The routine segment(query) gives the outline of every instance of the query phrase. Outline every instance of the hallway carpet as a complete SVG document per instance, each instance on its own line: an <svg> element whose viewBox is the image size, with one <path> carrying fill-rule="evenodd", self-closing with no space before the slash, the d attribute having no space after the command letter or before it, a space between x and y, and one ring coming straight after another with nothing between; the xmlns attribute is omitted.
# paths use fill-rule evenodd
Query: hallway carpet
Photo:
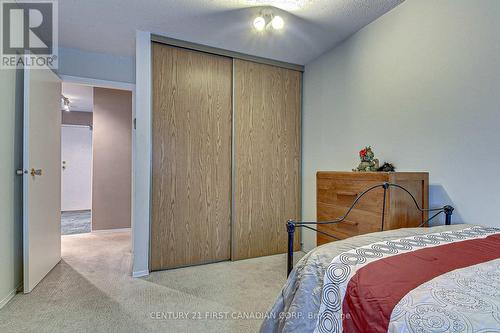
<svg viewBox="0 0 500 333"><path fill-rule="evenodd" d="M262 320L242 317L256 316L270 309L286 279L286 255L278 255L234 262L225 262L153 273L148 277L135 279L130 276L131 258L130 246L131 242L130 231L107 233L70 235L62 237L62 260L34 290L31 294L17 294L0 312L0 332L138 332L257 332Z"/></svg>

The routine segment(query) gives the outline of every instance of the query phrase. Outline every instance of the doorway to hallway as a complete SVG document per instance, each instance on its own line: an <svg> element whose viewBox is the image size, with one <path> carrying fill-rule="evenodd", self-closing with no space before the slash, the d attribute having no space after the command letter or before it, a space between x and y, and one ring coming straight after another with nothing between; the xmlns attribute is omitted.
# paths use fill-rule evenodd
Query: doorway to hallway
<svg viewBox="0 0 500 333"><path fill-rule="evenodd" d="M92 187L93 123L93 87L67 83L63 83L61 105L62 110L61 125L61 235L70 235L91 232L92 228Z"/></svg>
<svg viewBox="0 0 500 333"><path fill-rule="evenodd" d="M131 225L132 171L132 91L97 87L84 84L62 82L61 113L61 124L61 185L61 236L95 232L129 230Z"/></svg>

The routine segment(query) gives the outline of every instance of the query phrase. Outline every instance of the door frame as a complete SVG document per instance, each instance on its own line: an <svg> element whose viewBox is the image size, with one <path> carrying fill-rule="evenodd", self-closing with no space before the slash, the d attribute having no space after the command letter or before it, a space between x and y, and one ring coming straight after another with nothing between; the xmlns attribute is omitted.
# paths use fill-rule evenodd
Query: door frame
<svg viewBox="0 0 500 333"><path fill-rule="evenodd" d="M132 243L132 254L135 253L135 247L134 236L138 227L135 222L136 220L134 215L136 198L135 189L135 182L136 166L138 159L136 152L136 132L135 128L136 114L136 84L123 82L97 79L67 75L62 74L58 76L61 78L63 84L68 83L84 85L95 87L130 91L132 94L132 117L133 121L132 130L132 160L131 175L132 179L131 186L131 221ZM133 261L135 262L135 256L133 254ZM135 276L134 270L131 275Z"/></svg>

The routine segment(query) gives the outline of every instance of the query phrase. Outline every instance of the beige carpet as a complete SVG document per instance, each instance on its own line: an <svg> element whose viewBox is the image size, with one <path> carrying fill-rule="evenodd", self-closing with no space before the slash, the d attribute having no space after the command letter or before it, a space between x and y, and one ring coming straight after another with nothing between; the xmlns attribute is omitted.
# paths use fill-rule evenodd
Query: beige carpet
<svg viewBox="0 0 500 333"><path fill-rule="evenodd" d="M131 257L129 232L119 232L62 236L62 253L63 259L30 295L18 294L0 312L0 332L198 332L257 332L262 319L243 319L243 317L256 316L270 308L285 281L286 269L286 255L279 255L234 262L226 262L153 273L147 278L135 279L130 276Z"/></svg>

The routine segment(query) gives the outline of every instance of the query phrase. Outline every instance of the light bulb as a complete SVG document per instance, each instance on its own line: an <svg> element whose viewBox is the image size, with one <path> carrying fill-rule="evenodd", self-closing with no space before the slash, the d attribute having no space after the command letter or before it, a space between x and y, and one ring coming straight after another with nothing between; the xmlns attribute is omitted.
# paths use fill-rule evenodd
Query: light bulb
<svg viewBox="0 0 500 333"><path fill-rule="evenodd" d="M283 28L284 26L284 21L280 16L276 16L272 19L271 23L273 28L277 30L279 30Z"/></svg>
<svg viewBox="0 0 500 333"><path fill-rule="evenodd" d="M253 20L253 24L256 30L260 31L264 30L264 29L266 25L265 19L261 16L258 17Z"/></svg>

